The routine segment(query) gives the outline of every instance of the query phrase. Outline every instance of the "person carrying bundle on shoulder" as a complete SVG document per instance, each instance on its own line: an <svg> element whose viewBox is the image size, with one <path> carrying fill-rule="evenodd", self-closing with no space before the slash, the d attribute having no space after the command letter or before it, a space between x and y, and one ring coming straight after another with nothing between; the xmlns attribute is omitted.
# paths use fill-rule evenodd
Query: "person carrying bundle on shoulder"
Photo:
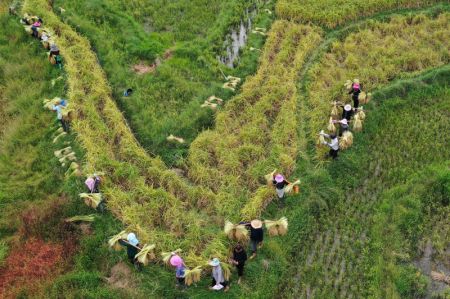
<svg viewBox="0 0 450 299"><path fill-rule="evenodd" d="M246 222L240 222L240 224L249 227L250 231L250 248L252 252L252 254L249 259L252 259L256 257L256 255L257 249L262 247L262 244L264 236L264 232L262 227L263 225L262 221L257 219L253 219L250 223Z"/></svg>
<svg viewBox="0 0 450 299"><path fill-rule="evenodd" d="M141 266L140 264L135 257L139 252L140 250L140 246L139 241L134 233L128 233L126 241L125 239L121 239L119 240L119 244L126 247L127 249L127 255L130 262L130 263L134 265L137 270L141 270Z"/></svg>
<svg viewBox="0 0 450 299"><path fill-rule="evenodd" d="M338 157L339 145L339 141L337 135L333 134L327 134L322 132L319 134L331 140L331 142L326 142L326 141L322 144L327 145L331 148L330 149L329 156L335 159Z"/></svg>
<svg viewBox="0 0 450 299"><path fill-rule="evenodd" d="M284 189L289 183L284 177L282 174L276 174L275 176L274 174L273 180L272 182L275 187L278 199L282 201L285 195L285 189Z"/></svg>
<svg viewBox="0 0 450 299"><path fill-rule="evenodd" d="M39 17L38 20L31 25L31 27L32 33L34 37L38 38L38 28L40 28L42 24L42 21Z"/></svg>
<svg viewBox="0 0 450 299"><path fill-rule="evenodd" d="M340 107L343 107L342 119L347 119L345 120L350 121L354 114L354 110L352 108L350 104L346 104L346 105Z"/></svg>
<svg viewBox="0 0 450 299"><path fill-rule="evenodd" d="M233 250L233 255L231 261L231 263L235 265L238 271L238 284L240 284L243 275L245 263L247 259L247 254L243 247L241 243L237 243Z"/></svg>
<svg viewBox="0 0 450 299"><path fill-rule="evenodd" d="M52 105L52 110L57 112L57 118L58 120L61 124L64 131L65 132L67 133L69 129L68 123L64 120L62 110L63 109L65 105L64 106L65 101L63 100L61 101L60 101L54 105Z"/></svg>
<svg viewBox="0 0 450 299"><path fill-rule="evenodd" d="M358 79L354 79L352 84L351 89L348 94L351 94L353 100L355 110L359 105L359 95L361 92L361 86Z"/></svg>
<svg viewBox="0 0 450 299"><path fill-rule="evenodd" d="M340 120L333 120L333 123L339 123L340 125L339 136L341 137L344 132L348 130L349 130L349 126L348 121L346 118L344 118Z"/></svg>
<svg viewBox="0 0 450 299"><path fill-rule="evenodd" d="M229 283L225 279L223 270L220 264L220 260L217 258L213 258L208 264L213 267L212 268L212 281L210 289L213 290L219 290L224 289L224 292L227 292L229 289Z"/></svg>
<svg viewBox="0 0 450 299"><path fill-rule="evenodd" d="M99 187L98 189L101 180L99 175L98 175L94 173L94 174L86 179L85 184L87 187L88 188L88 192L93 193L99 193Z"/></svg>

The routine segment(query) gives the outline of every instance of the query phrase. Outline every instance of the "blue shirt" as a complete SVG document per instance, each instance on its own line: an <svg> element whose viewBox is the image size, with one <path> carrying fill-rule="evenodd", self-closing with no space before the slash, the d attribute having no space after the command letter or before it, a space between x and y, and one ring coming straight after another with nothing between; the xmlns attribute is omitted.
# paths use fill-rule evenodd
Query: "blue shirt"
<svg viewBox="0 0 450 299"><path fill-rule="evenodd" d="M176 269L176 277L179 278L183 278L185 275L185 267L183 266L178 266Z"/></svg>
<svg viewBox="0 0 450 299"><path fill-rule="evenodd" d="M61 105L53 105L52 108L53 111L57 111L57 119L60 120L62 119L62 109Z"/></svg>

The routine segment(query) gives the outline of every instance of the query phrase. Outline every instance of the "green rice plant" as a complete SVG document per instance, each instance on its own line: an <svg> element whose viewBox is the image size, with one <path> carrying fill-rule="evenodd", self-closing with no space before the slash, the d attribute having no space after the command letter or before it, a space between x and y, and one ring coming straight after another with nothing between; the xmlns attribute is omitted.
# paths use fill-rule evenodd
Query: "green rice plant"
<svg viewBox="0 0 450 299"><path fill-rule="evenodd" d="M282 0L277 2L276 8L276 12L281 18L303 23L311 23L332 28L342 25L351 20L355 20L365 16L370 16L383 11L396 9L413 8L428 6L440 2L439 0L401 0L397 1L385 0L371 0L362 2L357 0L344 1L324 0L319 1L311 0Z"/></svg>
<svg viewBox="0 0 450 299"><path fill-rule="evenodd" d="M448 52L444 45L448 43L448 28L449 13L442 13L434 19L423 15L411 16L394 16L388 23L373 22L370 27L359 32L351 34L341 41L337 41L333 43L329 52L325 54L321 61L312 67L308 74L310 81L307 86L309 96L307 97L310 119L308 123L308 134L315 140L318 132L327 125L330 108L330 101L348 102L352 100L342 87L343 82L349 78L359 77L363 85L364 90L369 91L387 84L394 78L416 73L427 68L443 65L449 62ZM321 157L324 150L318 150L317 157Z"/></svg>

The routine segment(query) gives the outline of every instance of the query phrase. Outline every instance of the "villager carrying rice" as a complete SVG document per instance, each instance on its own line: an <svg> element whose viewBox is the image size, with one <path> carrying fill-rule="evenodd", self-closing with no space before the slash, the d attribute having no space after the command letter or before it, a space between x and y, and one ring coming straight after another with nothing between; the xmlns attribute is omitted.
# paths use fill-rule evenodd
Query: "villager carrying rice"
<svg viewBox="0 0 450 299"><path fill-rule="evenodd" d="M349 130L349 126L348 121L346 118L344 118L340 120L334 120L333 123L339 123L340 125L339 136L343 136L342 135L345 131Z"/></svg>
<svg viewBox="0 0 450 299"><path fill-rule="evenodd" d="M126 247L127 249L127 255L130 262L134 265L136 269L141 270L141 266L139 262L135 257L139 252L141 248L140 243L135 234L133 233L128 233L126 241L125 239L121 239L119 240L119 244Z"/></svg>
<svg viewBox="0 0 450 299"><path fill-rule="evenodd" d="M322 136L330 139L332 141L328 142L324 141L323 142L324 145L328 145L330 148L329 156L335 159L338 157L339 147L339 142L338 138L336 134L327 134L322 131L320 134Z"/></svg>
<svg viewBox="0 0 450 299"><path fill-rule="evenodd" d="M233 250L233 257L232 255L231 263L235 265L237 269L238 273L238 284L240 284L244 271L245 263L247 259L247 254L243 247L241 243L237 243Z"/></svg>
<svg viewBox="0 0 450 299"><path fill-rule="evenodd" d="M88 190L88 192L93 193L99 193L99 189L98 188L101 181L101 180L100 176L94 173L93 175L88 177L85 181L85 185L87 186Z"/></svg>
<svg viewBox="0 0 450 299"><path fill-rule="evenodd" d="M347 119L345 120L350 121L354 113L354 112L350 104L347 104L343 106L342 120L343 119Z"/></svg>
<svg viewBox="0 0 450 299"><path fill-rule="evenodd" d="M58 120L61 124L64 131L65 132L67 133L69 129L69 125L67 121L63 117L63 109L65 106L65 101L63 100L61 100L56 103L57 104L52 105L52 110L57 112L57 118Z"/></svg>
<svg viewBox="0 0 450 299"><path fill-rule="evenodd" d="M239 224L245 225L250 228L250 247L252 254L249 259L253 259L256 255L257 249L262 247L263 238L264 238L263 224L261 220L255 219L249 223L245 223L245 222Z"/></svg>
<svg viewBox="0 0 450 299"><path fill-rule="evenodd" d="M353 101L355 110L359 105L359 95L361 92L361 88L362 86L360 84L359 79L354 79L353 82L352 86L351 84L351 89L348 94L351 94L352 96Z"/></svg>
<svg viewBox="0 0 450 299"><path fill-rule="evenodd" d="M220 260L217 258L215 258L208 262L208 264L213 267L212 268L212 281L210 289L213 290L219 290L224 289L224 292L227 292L229 289L229 284L225 276L226 276L223 269L222 268Z"/></svg>
<svg viewBox="0 0 450 299"><path fill-rule="evenodd" d="M282 174L278 173L279 174L274 175L273 180L272 182L276 189L276 193L279 199L281 200L284 198L285 194L285 189L284 189L289 183L284 177Z"/></svg>

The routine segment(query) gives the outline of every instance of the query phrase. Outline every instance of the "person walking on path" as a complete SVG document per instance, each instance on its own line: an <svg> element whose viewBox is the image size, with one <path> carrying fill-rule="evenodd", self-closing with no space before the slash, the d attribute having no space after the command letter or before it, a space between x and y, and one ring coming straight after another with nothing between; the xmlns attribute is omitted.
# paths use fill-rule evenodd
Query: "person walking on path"
<svg viewBox="0 0 450 299"><path fill-rule="evenodd" d="M357 109L359 105L359 95L361 92L361 86L358 79L354 79L351 89L349 92L352 96L353 101L354 105L353 105L355 109Z"/></svg>
<svg viewBox="0 0 450 299"><path fill-rule="evenodd" d="M62 110L64 107L61 101L60 101L54 105L52 105L52 110L57 112L57 118L58 120L61 124L64 131L65 132L67 133L69 129L68 126L68 124L65 119L64 121Z"/></svg>
<svg viewBox="0 0 450 299"><path fill-rule="evenodd" d="M213 290L220 290L224 288L224 292L227 292L229 289L229 285L227 281L225 280L223 270L220 264L220 260L218 258L214 258L213 260L209 262L209 265L212 266L212 281L210 289Z"/></svg>
<svg viewBox="0 0 450 299"><path fill-rule="evenodd" d="M240 284L244 271L245 263L247 259L247 254L244 249L241 243L237 243L237 244L233 250L233 256L231 260L231 263L235 265L237 269L238 273L238 284Z"/></svg>
<svg viewBox="0 0 450 299"><path fill-rule="evenodd" d="M100 183L100 178L97 174L93 174L93 175L87 178L85 182L86 187L87 185L88 191L88 192L93 193L99 193L99 189L98 187Z"/></svg>
<svg viewBox="0 0 450 299"><path fill-rule="evenodd" d="M257 249L262 247L262 245L264 234L262 226L262 221L257 219L250 221L250 246L252 253L252 254L249 259L252 259L256 257Z"/></svg>
<svg viewBox="0 0 450 299"><path fill-rule="evenodd" d="M342 120L343 119L347 119L345 120L350 121L354 113L354 112L350 104L347 104L343 106Z"/></svg>
<svg viewBox="0 0 450 299"><path fill-rule="evenodd" d="M340 125L339 136L343 136L342 135L345 131L349 130L349 126L348 121L346 118L344 118L340 120L333 120L333 123L339 123Z"/></svg>
<svg viewBox="0 0 450 299"><path fill-rule="evenodd" d="M279 199L281 200L283 199L285 194L285 189L284 191L285 186L289 184L289 182L285 180L284 176L281 174L277 174L274 176L273 183L276 188L276 193Z"/></svg>
<svg viewBox="0 0 450 299"><path fill-rule="evenodd" d="M326 141L322 144L327 145L331 148L330 149L329 156L335 159L338 157L339 145L339 141L337 135L333 134L329 135L322 132L320 134L325 137L330 139L332 141L330 142L326 142Z"/></svg>
<svg viewBox="0 0 450 299"><path fill-rule="evenodd" d="M127 240L121 239L120 238L119 243L123 246L127 247L127 255L130 262L134 265L136 269L140 270L141 266L140 264L135 257L136 255L140 250L140 245L139 241L134 233L129 233L127 236Z"/></svg>
<svg viewBox="0 0 450 299"><path fill-rule="evenodd" d="M169 261L172 266L175 267L175 274L177 281L176 287L186 287L185 282L185 276L186 266L182 258L178 255L174 253L173 253Z"/></svg>

